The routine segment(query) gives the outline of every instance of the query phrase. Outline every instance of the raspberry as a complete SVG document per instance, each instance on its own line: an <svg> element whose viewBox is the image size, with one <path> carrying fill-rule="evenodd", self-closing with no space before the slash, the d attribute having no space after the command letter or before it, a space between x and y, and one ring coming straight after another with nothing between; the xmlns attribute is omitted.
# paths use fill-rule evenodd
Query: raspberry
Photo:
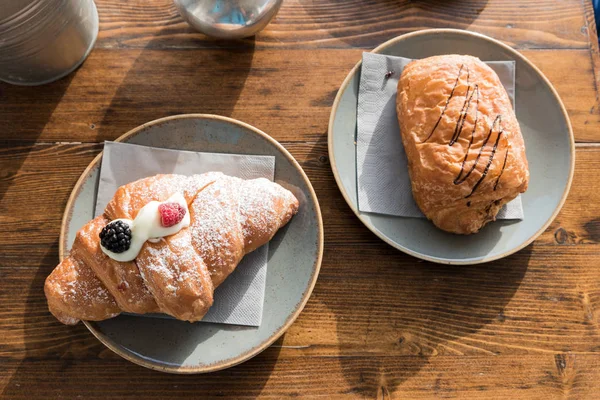
<svg viewBox="0 0 600 400"><path fill-rule="evenodd" d="M161 220L161 225L164 227L170 227L175 225L182 221L186 213L186 209L178 203L164 203L159 205L158 210L160 214Z"/></svg>

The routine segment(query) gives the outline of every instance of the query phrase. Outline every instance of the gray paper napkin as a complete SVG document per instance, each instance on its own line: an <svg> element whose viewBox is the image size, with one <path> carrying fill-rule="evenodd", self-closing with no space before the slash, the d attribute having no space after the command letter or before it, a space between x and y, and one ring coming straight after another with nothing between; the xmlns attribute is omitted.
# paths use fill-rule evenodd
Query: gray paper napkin
<svg viewBox="0 0 600 400"><path fill-rule="evenodd" d="M187 175L199 174L212 171L219 171L225 174L245 179L266 178L272 181L274 177L275 157L192 152L157 148L113 142L105 142L95 211L95 215L101 214L119 186L146 177L162 173L171 173ZM244 258L235 270L214 293L214 304L202 321L237 325L260 326L262 317L266 278L268 251L268 243ZM153 314L148 316L167 317L161 314Z"/></svg>
<svg viewBox="0 0 600 400"><path fill-rule="evenodd" d="M406 58L370 53L363 53L363 57L357 109L357 143L356 148L358 201L359 211L406 217L425 218L413 199L406 158L401 139L396 112L396 97L398 80L405 66L412 60ZM486 63L497 73L514 106L515 80L515 61ZM498 214L497 219L523 219L523 211L520 196L505 206ZM394 71L393 75L386 79L387 71Z"/></svg>

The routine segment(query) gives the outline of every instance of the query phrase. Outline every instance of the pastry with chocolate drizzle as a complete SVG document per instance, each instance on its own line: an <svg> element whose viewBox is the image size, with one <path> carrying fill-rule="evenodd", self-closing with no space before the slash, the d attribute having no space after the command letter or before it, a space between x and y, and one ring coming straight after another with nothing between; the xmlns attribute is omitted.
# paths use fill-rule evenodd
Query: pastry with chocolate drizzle
<svg viewBox="0 0 600 400"><path fill-rule="evenodd" d="M406 152L414 199L424 214L440 229L457 234L469 234L477 232L490 221L494 221L501 207L528 189L529 174L523 138L509 98L496 73L476 57L459 55L442 55L411 62L403 71L398 84L397 111L403 143Z"/></svg>

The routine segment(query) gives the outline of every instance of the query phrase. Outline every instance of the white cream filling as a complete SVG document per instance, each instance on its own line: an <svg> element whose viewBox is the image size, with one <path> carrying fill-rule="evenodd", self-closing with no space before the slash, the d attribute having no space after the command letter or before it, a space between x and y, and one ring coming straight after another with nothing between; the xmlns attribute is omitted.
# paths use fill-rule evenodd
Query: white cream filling
<svg viewBox="0 0 600 400"><path fill-rule="evenodd" d="M157 242L163 237L175 234L190 225L190 215L188 207L184 197L181 193L176 193L163 203L178 203L187 210L184 217L178 224L170 227L162 227L160 215L158 208L163 202L152 201L144 206L133 221L129 219L116 219L128 224L130 228L132 237L129 249L121 253L115 253L101 246L102 251L108 256L113 259L120 262L125 262L134 260L138 255L142 247L146 241Z"/></svg>

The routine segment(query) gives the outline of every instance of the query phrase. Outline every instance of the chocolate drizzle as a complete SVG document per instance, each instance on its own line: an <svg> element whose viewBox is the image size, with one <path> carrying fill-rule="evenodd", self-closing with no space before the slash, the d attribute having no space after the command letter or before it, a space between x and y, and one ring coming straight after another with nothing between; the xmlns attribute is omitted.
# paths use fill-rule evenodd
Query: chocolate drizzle
<svg viewBox="0 0 600 400"><path fill-rule="evenodd" d="M488 135L485 142L482 146L479 153L477 158L478 160L493 131L493 128L496 122L499 121L499 131L487 164L480 178L473 187L472 191L464 198L469 198L476 190L485 178L490 168L498 146L503 130L501 126L501 115L498 115L492 124Z"/></svg>
<svg viewBox="0 0 600 400"><path fill-rule="evenodd" d="M428 137L421 143L427 142L432 136L436 130L442 119L452 98L453 98L455 90L458 85L462 71L465 66L463 63L460 68L454 85L451 91L450 95L447 99L444 107L437 121ZM469 81L470 72L467 66L467 85ZM468 91L467 94L468 97Z"/></svg>
<svg viewBox="0 0 600 400"><path fill-rule="evenodd" d="M459 185L466 181L479 164L479 161L494 131L494 127L498 124L498 134L495 141L489 158L481 176L475 184L470 192L465 198L471 197L486 177L491 167L493 160L498 149L500 138L504 132L502 125L502 115L498 114L493 121L486 137L481 146L477 155L468 171L465 174L465 169L469 154L474 141L477 129L479 117L480 89L477 83L472 88L469 81L470 77L470 69L463 63L459 69L454 85L447 99L443 109L438 119L429 135L422 143L427 142L434 134L447 110L450 102L454 95L459 83L463 69L466 70L466 78L467 88L464 101L452 136L447 146L452 146L460 139L470 109L473 98L475 95L475 118L470 138L461 166L459 173L452 183ZM493 189L495 191L506 166L508 154L508 147L507 147L502 168L495 182Z"/></svg>
<svg viewBox="0 0 600 400"><path fill-rule="evenodd" d="M477 163L477 159L472 167L466 175L461 179L471 146L474 140L474 135L476 131L478 121L479 111L478 113L479 103L479 89L477 83L475 86L474 92L477 92L476 103L476 110L475 119L469 143L462 162L461 169L458 176L456 178L453 183L456 185L461 183L465 181L470 175L474 169Z"/></svg>
<svg viewBox="0 0 600 400"><path fill-rule="evenodd" d="M456 185L463 183L471 174L476 168L481 157L482 153L486 146L493 132L494 127L498 121L500 128L500 134L502 130L501 125L501 115L497 115L497 116L493 121L487 136L482 145L479 152L474 160L473 164L468 172L465 176L461 178L465 162L467 158L473 138L474 130L472 131L472 135L471 142L468 147L465 156L461 170L456 178L453 183ZM468 198L472 193L467 196Z"/></svg>
<svg viewBox="0 0 600 400"><path fill-rule="evenodd" d="M471 101L476 90L478 93L478 85L476 84L472 92L470 86L468 86L467 91L465 97L465 101L457 122L453 136L449 142L449 146L453 146L460 136L467 116ZM478 114L478 107L475 112Z"/></svg>
<svg viewBox="0 0 600 400"><path fill-rule="evenodd" d="M497 187L498 184L506 166L507 159L509 150L508 147L506 150L505 157L504 159L502 168L494 185L493 190L496 191Z"/></svg>

